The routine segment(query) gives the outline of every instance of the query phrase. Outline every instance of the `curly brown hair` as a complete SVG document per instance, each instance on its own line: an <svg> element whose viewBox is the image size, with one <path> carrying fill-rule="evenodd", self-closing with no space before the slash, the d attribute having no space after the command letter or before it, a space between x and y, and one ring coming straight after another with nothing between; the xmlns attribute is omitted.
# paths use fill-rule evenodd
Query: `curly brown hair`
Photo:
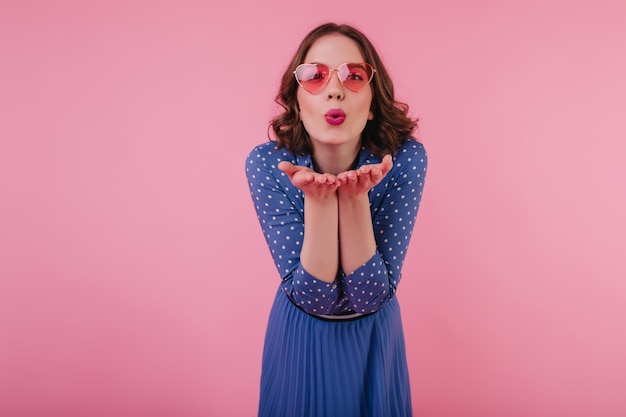
<svg viewBox="0 0 626 417"><path fill-rule="evenodd" d="M299 108L297 100L298 85L293 73L297 66L301 64L312 45L320 38L326 35L339 33L349 38L356 42L366 62L371 64L377 71L371 82L373 95L372 99L371 110L374 116L372 120L368 120L362 134L362 145L371 152L381 157L388 153L395 154L404 139L410 136L417 126L418 119L408 118L408 105L395 100L393 84L380 58L373 45L365 35L353 27L345 24L326 23L310 31L304 38L283 75L279 92L275 99L276 103L282 107L284 111L271 120L270 127L274 133L279 148L286 148L290 151L297 154L308 154L312 152L312 147L309 136L299 118Z"/></svg>

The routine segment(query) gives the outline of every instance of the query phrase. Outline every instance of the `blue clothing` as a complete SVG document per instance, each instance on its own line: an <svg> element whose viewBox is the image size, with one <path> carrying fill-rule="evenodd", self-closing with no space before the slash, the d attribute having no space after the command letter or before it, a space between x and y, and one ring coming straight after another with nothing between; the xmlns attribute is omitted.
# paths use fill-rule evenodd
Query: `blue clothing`
<svg viewBox="0 0 626 417"><path fill-rule="evenodd" d="M318 280L303 268L299 260L304 233L304 195L277 166L282 161L313 168L310 155L296 155L269 142L255 147L246 159L246 171L252 197L260 224L281 279L278 292L270 315L264 349L259 416L321 416L411 416L410 392L399 306L394 296L401 277L401 272L421 198L426 171L427 159L423 145L411 138L405 141L394 156L392 169L369 193L372 221L377 247L376 253L359 268L347 275L340 270L334 283ZM380 158L362 147L357 166L382 162ZM321 319L317 315L340 315L354 313L367 314L352 320L337 321Z"/></svg>

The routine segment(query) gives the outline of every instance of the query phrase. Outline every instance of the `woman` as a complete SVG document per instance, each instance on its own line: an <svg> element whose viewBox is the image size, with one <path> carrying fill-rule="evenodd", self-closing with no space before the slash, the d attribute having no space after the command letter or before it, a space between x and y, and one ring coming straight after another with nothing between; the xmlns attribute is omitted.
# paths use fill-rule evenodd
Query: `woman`
<svg viewBox="0 0 626 417"><path fill-rule="evenodd" d="M329 23L316 28L305 37L284 74L276 101L285 109L270 123L275 139L256 147L247 158L246 167L251 194L263 232L282 280L270 314L263 356L259 416L277 417L318 416L336 417L367 416L412 416L405 347L399 307L395 294L422 193L426 168L426 156L423 146L410 136L418 123L407 116L408 106L395 101L392 82L371 42L354 27Z"/></svg>

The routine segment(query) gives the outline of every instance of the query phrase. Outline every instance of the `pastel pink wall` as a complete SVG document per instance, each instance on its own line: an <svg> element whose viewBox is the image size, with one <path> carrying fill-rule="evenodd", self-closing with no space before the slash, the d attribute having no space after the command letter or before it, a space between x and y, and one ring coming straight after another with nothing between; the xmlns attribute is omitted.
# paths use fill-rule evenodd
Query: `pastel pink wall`
<svg viewBox="0 0 626 417"><path fill-rule="evenodd" d="M622 1L390 1L370 7L359 1L278 2L118 1L2 1L0 13L0 417L87 416L255 416L262 344L267 315L278 280L252 209L243 169L244 157L254 144L264 141L280 74L301 38L314 25L329 20L352 23L368 34L378 47L395 80L398 94L421 120L419 135L429 151L430 163L425 195L400 289L416 417L612 416L626 416L626 296L625 225L626 4Z"/></svg>

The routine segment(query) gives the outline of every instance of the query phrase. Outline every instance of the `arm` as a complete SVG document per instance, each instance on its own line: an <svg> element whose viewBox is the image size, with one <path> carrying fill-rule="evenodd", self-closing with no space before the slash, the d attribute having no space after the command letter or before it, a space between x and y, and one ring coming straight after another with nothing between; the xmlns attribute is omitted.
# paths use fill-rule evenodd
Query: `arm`
<svg viewBox="0 0 626 417"><path fill-rule="evenodd" d="M339 174L338 178L342 185L338 190L339 210L339 238L342 269L346 275L350 274L372 257L376 251L376 243L373 230L368 191L381 181L391 168L391 158L388 154L380 164L362 166L357 170Z"/></svg>
<svg viewBox="0 0 626 417"><path fill-rule="evenodd" d="M304 204L304 238L300 258L303 267L313 275L326 282L332 282L336 279L339 264L338 247L338 205L337 192L338 183L335 176L317 173L306 167L298 167L288 162L281 162L278 166L289 178L293 185L305 193Z"/></svg>
<svg viewBox="0 0 626 417"><path fill-rule="evenodd" d="M325 282L316 275L307 270L301 261L301 252L304 248L305 232L304 221L305 203L301 191L292 185L287 174L278 169L280 161L291 161L295 163L295 156L285 151L277 151L273 142L255 147L246 160L246 173L254 206L269 249L282 280L282 288L291 300L310 313L329 314L338 300L337 284L333 282L337 274L337 264L329 282ZM337 246L337 229L335 224L334 235L334 242ZM308 249L315 255L315 247L309 245ZM314 207L310 214L316 215ZM334 254L338 257L336 248ZM325 214L320 211L317 215Z"/></svg>
<svg viewBox="0 0 626 417"><path fill-rule="evenodd" d="M370 191L371 203L366 216L361 197L348 199L350 203L344 207L344 202L340 194L340 245L342 266L346 275L344 279L345 287L355 311L363 313L376 311L393 297L401 276L401 270L409 243L423 188L427 161L423 146L412 139L405 143L394 158L392 169L385 171L384 163L371 166L375 168L381 166L383 178ZM344 175L349 173L343 173L338 176L342 182L339 192L346 191L350 187L344 187ZM371 239L372 235L375 241L375 248L371 253ZM342 211L347 214L344 219Z"/></svg>

